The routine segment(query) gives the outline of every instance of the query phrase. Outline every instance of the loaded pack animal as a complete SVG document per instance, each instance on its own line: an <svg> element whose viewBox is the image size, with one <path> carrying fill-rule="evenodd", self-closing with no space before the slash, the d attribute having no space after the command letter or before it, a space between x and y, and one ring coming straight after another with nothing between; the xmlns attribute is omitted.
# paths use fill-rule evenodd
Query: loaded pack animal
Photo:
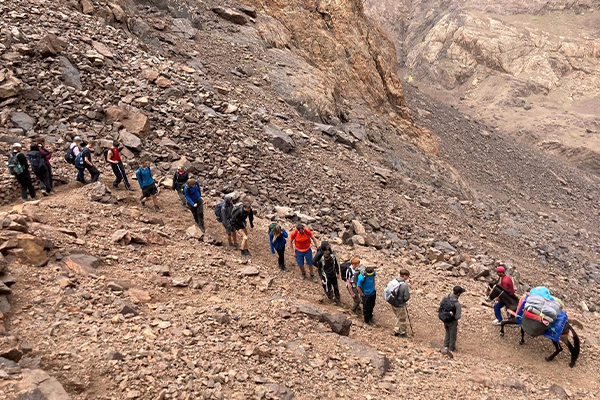
<svg viewBox="0 0 600 400"><path fill-rule="evenodd" d="M497 299L503 303L510 313L510 318L501 322L500 336L504 336L504 329L505 325L517 325L521 324L517 320L516 315L520 299L516 296L510 294L496 282L490 282L488 285L486 299L488 303ZM576 332L567 320L559 341L552 341L555 347L555 352L546 358L546 361L551 362L559 354L564 350L561 344L561 340L567 347L571 354L571 360L568 367L573 368L580 354L580 341ZM524 338L525 332L521 326L521 336L520 345L523 345L525 342ZM569 333L571 333L573 340L573 344L569 339Z"/></svg>

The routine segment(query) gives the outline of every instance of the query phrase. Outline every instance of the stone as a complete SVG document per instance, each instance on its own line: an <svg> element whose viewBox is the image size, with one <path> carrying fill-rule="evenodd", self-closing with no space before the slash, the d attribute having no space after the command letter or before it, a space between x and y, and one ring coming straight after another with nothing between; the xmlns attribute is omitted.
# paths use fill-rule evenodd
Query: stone
<svg viewBox="0 0 600 400"><path fill-rule="evenodd" d="M287 400L294 400L295 396L294 392L287 387L276 383L272 383L265 386L266 390L266 395L268 399Z"/></svg>
<svg viewBox="0 0 600 400"><path fill-rule="evenodd" d="M435 242L434 247L439 250L444 251L442 252L446 253L456 252L456 249L447 242L443 241L437 241L439 242Z"/></svg>
<svg viewBox="0 0 600 400"><path fill-rule="evenodd" d="M82 13L86 14L90 15L94 13L94 6L91 0L81 0Z"/></svg>
<svg viewBox="0 0 600 400"><path fill-rule="evenodd" d="M240 274L244 276L255 276L259 274L259 270L256 267L252 266L248 266L239 271Z"/></svg>
<svg viewBox="0 0 600 400"><path fill-rule="evenodd" d="M109 3L109 6L113 14L116 21L119 22L125 22L127 19L127 15L121 6L115 3Z"/></svg>
<svg viewBox="0 0 600 400"><path fill-rule="evenodd" d="M180 277L178 278L173 278L172 282L172 286L175 287L188 287L190 284L192 279L191 277L185 278Z"/></svg>
<svg viewBox="0 0 600 400"><path fill-rule="evenodd" d="M71 63L66 57L60 55L59 59L61 66L61 71L62 73L61 78L64 83L68 86L82 91L82 85L79 72Z"/></svg>
<svg viewBox="0 0 600 400"><path fill-rule="evenodd" d="M170 276L170 271L168 267L160 265L157 265L150 268L151 270L161 276Z"/></svg>
<svg viewBox="0 0 600 400"><path fill-rule="evenodd" d="M15 77L12 71L4 69L5 70L0 70L0 99L10 98L19 94L23 88L23 85L21 80Z"/></svg>
<svg viewBox="0 0 600 400"><path fill-rule="evenodd" d="M96 41L92 41L92 45L97 52L104 57L112 59L114 56L111 50L104 44L100 42Z"/></svg>
<svg viewBox="0 0 600 400"><path fill-rule="evenodd" d="M119 140L121 144L134 151L138 152L141 150L142 144L141 139L137 136L123 129L119 134Z"/></svg>
<svg viewBox="0 0 600 400"><path fill-rule="evenodd" d="M145 69L146 70L142 70L142 77L152 82L156 80L158 78L159 74L159 72L155 70Z"/></svg>
<svg viewBox="0 0 600 400"><path fill-rule="evenodd" d="M25 255L28 261L34 264L39 264L45 261L48 257L45 248L47 247L42 240L34 236L27 234L20 234L15 238L17 245L17 247L23 250L24 255Z"/></svg>
<svg viewBox="0 0 600 400"><path fill-rule="evenodd" d="M0 295L0 313L7 315L11 310L11 307L6 295Z"/></svg>
<svg viewBox="0 0 600 400"><path fill-rule="evenodd" d="M390 364L389 359L384 355L380 354L378 350L374 347L369 346L357 340L344 336L340 336L339 340L339 344L348 348L349 353L358 358L368 359L380 376L383 376L389 370Z"/></svg>
<svg viewBox="0 0 600 400"><path fill-rule="evenodd" d="M364 237L359 235L355 235L350 238L350 244L351 244L355 246L364 246L366 245L366 241Z"/></svg>
<svg viewBox="0 0 600 400"><path fill-rule="evenodd" d="M366 231L364 227L360 221L356 220L352 220L352 226L355 234L358 235L365 235L366 233Z"/></svg>
<svg viewBox="0 0 600 400"><path fill-rule="evenodd" d="M204 236L204 234L200 228L195 224L186 229L186 234L187 236L198 240L202 240Z"/></svg>
<svg viewBox="0 0 600 400"><path fill-rule="evenodd" d="M295 216L295 214L292 208L288 207L280 206L275 206L275 210L279 218L291 218Z"/></svg>
<svg viewBox="0 0 600 400"><path fill-rule="evenodd" d="M4 282L0 281L0 295L8 295L12 294L12 291Z"/></svg>
<svg viewBox="0 0 600 400"><path fill-rule="evenodd" d="M134 107L125 105L121 106L111 106L106 109L106 119L108 123L116 122L120 122L125 129L130 133L138 135L144 133L148 133L150 130L150 125L147 116Z"/></svg>
<svg viewBox="0 0 600 400"><path fill-rule="evenodd" d="M443 252L438 249L434 248L430 248L426 251L425 256L429 261L433 262L444 261L444 256Z"/></svg>
<svg viewBox="0 0 600 400"><path fill-rule="evenodd" d="M124 360L124 356L119 352L115 350L109 350L106 354L106 358L109 360L119 361Z"/></svg>
<svg viewBox="0 0 600 400"><path fill-rule="evenodd" d="M172 81L167 78L163 76L159 76L155 81L155 83L158 87L163 88L167 88L173 85L173 81Z"/></svg>
<svg viewBox="0 0 600 400"><path fill-rule="evenodd" d="M49 375L42 370L36 369L23 369L21 372L22 378L16 385L16 400L71 400L71 398L57 379Z"/></svg>
<svg viewBox="0 0 600 400"><path fill-rule="evenodd" d="M222 18L236 24L243 25L247 23L248 21L247 17L243 14L237 11L230 8L224 7L215 7L211 10Z"/></svg>
<svg viewBox="0 0 600 400"><path fill-rule="evenodd" d="M238 7L239 11L240 11L249 16L253 18L257 18L258 16L257 10L252 7L244 5L242 5Z"/></svg>
<svg viewBox="0 0 600 400"><path fill-rule="evenodd" d="M549 393L553 395L559 400L568 400L569 398L568 394L564 388L556 384L552 384L549 389Z"/></svg>
<svg viewBox="0 0 600 400"><path fill-rule="evenodd" d="M36 122L34 118L23 112L13 112L10 117L13 124L22 129L26 132L32 130Z"/></svg>
<svg viewBox="0 0 600 400"><path fill-rule="evenodd" d="M352 325L352 321L342 314L334 314L326 313L304 303L297 303L292 309L292 313L305 315L312 319L328 324L334 333L345 336L348 336Z"/></svg>
<svg viewBox="0 0 600 400"><path fill-rule="evenodd" d="M39 54L43 57L49 57L58 55L66 47L66 43L53 34L48 34L37 43L37 50Z"/></svg>
<svg viewBox="0 0 600 400"><path fill-rule="evenodd" d="M70 270L77 274L85 276L90 275L88 274L96 275L101 262L100 258L88 254L82 253L80 254L74 254L64 259L65 266Z"/></svg>
<svg viewBox="0 0 600 400"><path fill-rule="evenodd" d="M296 145L293 139L287 134L280 129L272 125L267 125L264 127L265 133L269 136L269 140L273 145L273 146L285 153L289 153L295 149Z"/></svg>
<svg viewBox="0 0 600 400"><path fill-rule="evenodd" d="M118 300L114 303L119 307L119 314L128 315L126 314L138 315L138 311L134 304L122 300Z"/></svg>
<svg viewBox="0 0 600 400"><path fill-rule="evenodd" d="M1 352L0 353L0 357L14 362L17 363L22 359L23 353L20 349L16 348L13 348L7 351Z"/></svg>

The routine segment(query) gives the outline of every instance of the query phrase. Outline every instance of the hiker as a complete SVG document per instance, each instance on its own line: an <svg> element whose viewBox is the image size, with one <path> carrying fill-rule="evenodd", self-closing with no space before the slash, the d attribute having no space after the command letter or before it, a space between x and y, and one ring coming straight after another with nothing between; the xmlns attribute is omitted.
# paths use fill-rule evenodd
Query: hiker
<svg viewBox="0 0 600 400"><path fill-rule="evenodd" d="M315 263L325 293L330 301L333 300L336 305L341 305L339 288L338 287L338 279L340 276L340 268L337 260L333 254L328 250L326 250L318 263Z"/></svg>
<svg viewBox="0 0 600 400"><path fill-rule="evenodd" d="M287 270L286 269L285 264L285 247L287 242L286 239L288 237L288 233L280 225L276 223L272 223L269 227L269 240L271 252L274 255L276 251L278 255L278 268L283 271Z"/></svg>
<svg viewBox="0 0 600 400"><path fill-rule="evenodd" d="M48 170L43 157L40 151L37 143L32 143L30 146L30 150L27 154L31 168L34 173L39 181L40 187L44 196L48 196L51 191L51 186L49 180Z"/></svg>
<svg viewBox="0 0 600 400"><path fill-rule="evenodd" d="M301 271L302 279L306 279L306 272L304 267L305 261L308 266L312 282L316 282L313 270L313 260L311 246L311 241L314 243L315 247L319 247L312 232L302 224L300 222L290 236L290 245L295 252L297 264Z"/></svg>
<svg viewBox="0 0 600 400"><path fill-rule="evenodd" d="M124 164L123 164L119 150L119 143L115 141L112 144L112 148L109 149L106 154L106 161L110 164L112 169L115 176L115 180L113 183L113 188L118 188L119 184L123 181L125 188L129 191L133 191L133 189L130 185L125 172Z"/></svg>
<svg viewBox="0 0 600 400"><path fill-rule="evenodd" d="M231 226L232 232L239 232L242 238L241 245L241 254L242 258L246 258L252 256L248 249L248 230L246 225L246 219L248 219L250 223L250 227L254 229L253 220L254 218L251 203L246 203L244 204L235 206L232 212L231 221Z"/></svg>
<svg viewBox="0 0 600 400"><path fill-rule="evenodd" d="M6 164L9 171L19 183L21 187L22 201L28 201L28 193L32 200L36 198L36 195L29 170L29 165L26 156L21 152L22 148L21 143L14 143L12 147L13 151Z"/></svg>
<svg viewBox="0 0 600 400"><path fill-rule="evenodd" d="M187 200L184 192L184 188L186 184L189 179L189 176L185 169L184 165L180 165L174 174L173 179L172 189L177 191L177 193L181 202L182 206L187 208Z"/></svg>
<svg viewBox="0 0 600 400"><path fill-rule="evenodd" d="M512 278L506 274L506 270L504 266L499 266L495 269L499 279L498 285L502 287L509 295L514 296L515 294L514 286ZM496 326L500 325L503 319L502 314L502 309L506 306L499 299L494 305L494 312L496 319L491 323Z"/></svg>
<svg viewBox="0 0 600 400"><path fill-rule="evenodd" d="M39 148L40 153L42 156L48 172L48 182L50 191L54 190L53 189L53 175L51 163L50 161L53 155L53 151L45 148L46 142L44 138L39 138L37 141Z"/></svg>
<svg viewBox="0 0 600 400"><path fill-rule="evenodd" d="M409 288L407 282L409 278L410 274L408 270L403 269L399 272L400 277L394 279L387 284L384 294L385 299L392 307L392 309L396 317L396 323L392 335L396 337L407 338L407 310L406 305L410 298Z"/></svg>
<svg viewBox="0 0 600 400"><path fill-rule="evenodd" d="M317 265L321 259L325 251L329 251L332 255L336 255L332 248L329 242L327 241L322 241L320 246L318 247L316 252L313 258L313 265Z"/></svg>
<svg viewBox="0 0 600 400"><path fill-rule="evenodd" d="M84 172L87 169L91 176L91 183L97 182L100 175L100 173L93 163L91 155L94 150L95 142L91 140L89 143L83 142L81 143L82 149L77 155L75 159L75 165L79 172L77 176L77 181L86 184Z"/></svg>
<svg viewBox="0 0 600 400"><path fill-rule="evenodd" d="M65 161L70 164L75 165L76 156L80 153L81 149L80 146L82 142L82 139L78 136L76 136L73 140L73 141L69 146L64 156ZM77 168L78 170L77 180L79 180L79 168Z"/></svg>
<svg viewBox="0 0 600 400"><path fill-rule="evenodd" d="M373 327L377 326L373 320L373 311L376 300L375 277L376 275L374 267L368 267L360 273L357 280L357 289L360 295L362 301L364 322Z"/></svg>
<svg viewBox="0 0 600 400"><path fill-rule="evenodd" d="M184 187L184 192L187 202L188 206L192 213L195 221L199 228L204 232L205 230L204 223L203 204L201 196L201 191L198 180L193 179L189 179Z"/></svg>
<svg viewBox="0 0 600 400"><path fill-rule="evenodd" d="M224 226L228 241L229 247L237 247L237 233L233 230L231 221L234 204L233 203L233 194L227 194L222 202L218 203L215 207L215 213L217 221L221 223Z"/></svg>
<svg viewBox="0 0 600 400"><path fill-rule="evenodd" d="M360 305L361 303L361 297L359 292L357 288L357 282L361 267L360 266L360 261L357 257L353 257L350 262L350 267L346 271L346 286L350 295L353 300L353 305L351 311L357 314L361 313Z"/></svg>
<svg viewBox="0 0 600 400"><path fill-rule="evenodd" d="M136 172L136 176L139 185L142 190L141 206L145 208L147 200L152 199L154 206L154 210L157 212L163 212L158 205L157 196L158 190L155 184L152 173L149 166L148 160L142 160L140 166Z"/></svg>
<svg viewBox="0 0 600 400"><path fill-rule="evenodd" d="M466 291L465 289L460 286L455 286L453 289L453 293L446 295L441 301L438 312L439 319L444 323L445 333L444 345L442 351L442 352L449 351L457 351L456 344L458 325L458 321L461 317L461 305L459 301L460 295Z"/></svg>

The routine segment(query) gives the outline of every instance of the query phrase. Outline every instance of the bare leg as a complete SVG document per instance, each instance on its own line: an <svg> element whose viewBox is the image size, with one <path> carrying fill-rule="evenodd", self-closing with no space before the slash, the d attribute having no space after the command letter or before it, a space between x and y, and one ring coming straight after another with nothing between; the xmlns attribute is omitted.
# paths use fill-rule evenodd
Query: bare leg
<svg viewBox="0 0 600 400"><path fill-rule="evenodd" d="M241 230L242 241L241 244L241 250L247 250L248 248L248 240L247 231L248 230L245 229Z"/></svg>
<svg viewBox="0 0 600 400"><path fill-rule="evenodd" d="M153 195L152 198L153 203L155 207L158 207L157 196L155 195Z"/></svg>

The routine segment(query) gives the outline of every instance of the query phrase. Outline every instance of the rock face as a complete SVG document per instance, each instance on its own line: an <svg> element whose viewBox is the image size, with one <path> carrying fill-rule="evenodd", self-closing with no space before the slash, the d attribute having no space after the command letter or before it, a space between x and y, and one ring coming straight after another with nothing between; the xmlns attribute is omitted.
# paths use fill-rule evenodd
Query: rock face
<svg viewBox="0 0 600 400"><path fill-rule="evenodd" d="M12 71L3 68L0 72L0 99L12 97L17 95L22 89L22 83L19 79L15 77Z"/></svg>
<svg viewBox="0 0 600 400"><path fill-rule="evenodd" d="M17 385L17 399L22 400L30 399L41 400L71 400L71 398L56 378L52 377L42 370L34 369L22 369L23 378Z"/></svg>

